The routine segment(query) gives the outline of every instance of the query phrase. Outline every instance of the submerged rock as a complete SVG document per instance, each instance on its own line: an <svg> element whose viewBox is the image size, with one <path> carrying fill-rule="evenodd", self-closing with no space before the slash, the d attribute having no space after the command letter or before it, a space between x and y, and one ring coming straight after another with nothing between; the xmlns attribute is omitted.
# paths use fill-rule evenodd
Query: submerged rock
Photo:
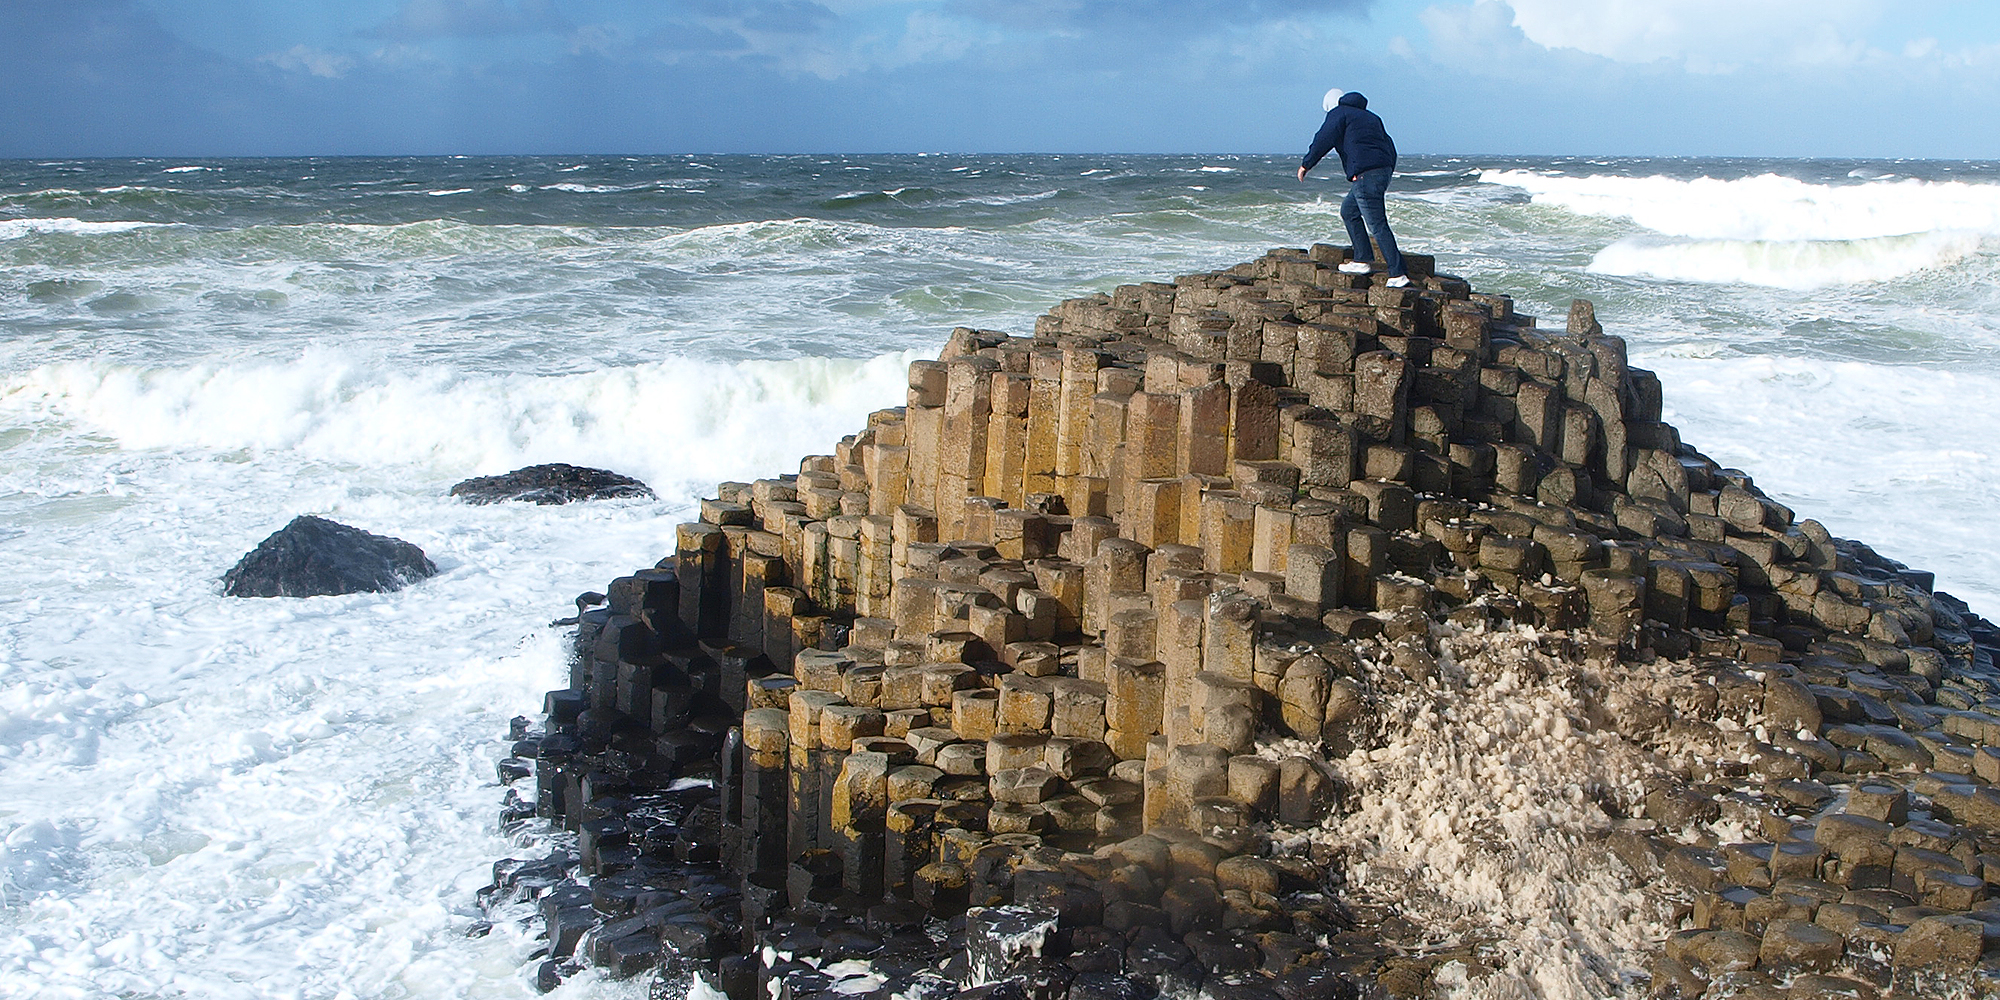
<svg viewBox="0 0 2000 1000"><path fill-rule="evenodd" d="M484 504L513 500L545 504L562 504L585 500L623 498L652 498L656 495L641 481L605 470L554 463L527 467L501 475L467 479L453 486L449 494L471 503Z"/></svg>
<svg viewBox="0 0 2000 1000"><path fill-rule="evenodd" d="M302 515L261 542L222 577L225 597L299 597L394 591L438 572L419 547L402 540L375 534L315 516Z"/></svg>

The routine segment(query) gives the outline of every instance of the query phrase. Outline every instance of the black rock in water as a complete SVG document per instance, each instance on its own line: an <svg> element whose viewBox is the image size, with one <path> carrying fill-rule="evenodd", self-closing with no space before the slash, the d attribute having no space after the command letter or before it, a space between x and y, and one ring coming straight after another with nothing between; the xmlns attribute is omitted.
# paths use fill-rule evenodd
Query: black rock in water
<svg viewBox="0 0 2000 1000"><path fill-rule="evenodd" d="M651 499L656 495L643 482L605 470L553 463L528 467L498 476L478 477L462 481L451 488L450 495L478 504L515 500L544 504L561 504L584 500L634 497Z"/></svg>
<svg viewBox="0 0 2000 1000"><path fill-rule="evenodd" d="M395 591L415 581L435 575L436 567L417 546L402 540L371 533L311 515L302 515L264 540L223 576L225 597L300 597Z"/></svg>

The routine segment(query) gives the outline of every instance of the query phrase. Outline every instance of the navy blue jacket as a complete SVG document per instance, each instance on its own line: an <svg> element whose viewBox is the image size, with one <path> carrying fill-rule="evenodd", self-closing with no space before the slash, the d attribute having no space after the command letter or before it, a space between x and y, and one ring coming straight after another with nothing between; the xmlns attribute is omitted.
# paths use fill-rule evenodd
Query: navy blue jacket
<svg viewBox="0 0 2000 1000"><path fill-rule="evenodd" d="M1330 151L1337 149L1345 177L1353 178L1368 170L1395 167L1397 156L1395 145L1378 116L1366 110L1366 99L1362 94L1350 92L1342 95L1336 107L1328 113L1302 162L1303 168L1310 170Z"/></svg>

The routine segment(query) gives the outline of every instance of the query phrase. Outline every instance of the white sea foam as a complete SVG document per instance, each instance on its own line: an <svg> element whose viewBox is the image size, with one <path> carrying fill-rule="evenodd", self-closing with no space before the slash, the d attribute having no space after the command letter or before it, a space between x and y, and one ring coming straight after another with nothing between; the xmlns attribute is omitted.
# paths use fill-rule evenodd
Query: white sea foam
<svg viewBox="0 0 2000 1000"><path fill-rule="evenodd" d="M1633 360L1658 372L1665 387L1666 419L1679 428L1685 441L1723 464L1751 472L1759 486L1840 536L1863 540L1883 554L1937 574L1939 587L1957 594L1986 616L2000 616L2000 557L1985 527L1996 500L1995 477L1988 471L2000 464L1991 414L2000 411L2000 375L1984 368L1870 364L1801 357L1699 357L1638 351Z"/></svg>
<svg viewBox="0 0 2000 1000"><path fill-rule="evenodd" d="M473 192L474 188L453 188L453 189L428 190L427 194L434 197L441 197Z"/></svg>
<svg viewBox="0 0 2000 1000"><path fill-rule="evenodd" d="M541 186L543 190L551 190L572 193L615 193L636 190L653 186L649 184L643 185L596 185L567 182Z"/></svg>
<svg viewBox="0 0 2000 1000"><path fill-rule="evenodd" d="M148 228L162 228L165 224L134 221L87 221L70 218L32 218L0 220L0 240L15 239L34 234L77 234L81 235L119 233Z"/></svg>
<svg viewBox="0 0 2000 1000"><path fill-rule="evenodd" d="M1620 240L1597 252L1587 270L1593 273L1697 282L1739 283L1791 289L1803 289L1889 280L1925 270L1952 266L1980 250L1981 240L1977 234L1961 232L1935 232L1851 240L1803 240L1799 241L1721 240L1674 241L1637 237Z"/></svg>
<svg viewBox="0 0 2000 1000"><path fill-rule="evenodd" d="M191 173L207 171L215 169L210 167L195 165L187 165L165 168L160 172L170 174Z"/></svg>
<svg viewBox="0 0 2000 1000"><path fill-rule="evenodd" d="M1627 802L1638 800L1654 764L1643 751L1612 733L1590 729L1585 694L1596 681L1538 651L1533 629L1447 638L1433 681L1390 679L1383 692L1384 746L1356 751L1337 765L1357 806L1309 835L1351 851L1349 889L1363 898L1393 904L1427 939L1395 942L1402 947L1450 948L1478 944L1494 968L1475 982L1448 975L1441 995L1457 1000L1594 1000L1643 994L1633 987L1648 949L1669 932L1669 904L1644 888L1602 846L1610 819L1592 800L1586 781Z"/></svg>
<svg viewBox="0 0 2000 1000"><path fill-rule="evenodd" d="M472 376L444 366L385 373L359 357L316 347L294 361L277 364L206 365L174 370L149 370L92 362L50 365L0 381L0 415L22 420L61 420L79 431L108 437L123 449L200 449L218 452L287 452L317 460L358 465L413 464L469 477L547 461L610 465L660 486L711 484L752 462L794 472L798 457L865 422L866 413L898 398L913 351L865 360L810 358L725 365L683 359L563 376Z"/></svg>
<svg viewBox="0 0 2000 1000"><path fill-rule="evenodd" d="M7 544L10 585L0 600L0 772L0 894L11 933L0 936L0 995L88 995L533 997L522 970L536 944L525 907L498 914L490 934L467 937L491 860L519 849L494 832L496 736L565 676L559 633L538 625L564 613L565 597L666 555L695 485L787 472L899 396L909 356L728 365L678 361L572 377L474 377L443 370L398 373L370 367L366 355L321 351L289 363L143 371L89 363L39 368L0 382L0 515L23 530ZM413 541L442 572L400 593L294 600L223 599L215 581L239 555L294 514L308 512ZM455 478L558 458L607 466L648 479L664 498L561 507L463 505L444 496ZM637 998L645 987L584 975L560 995Z"/></svg>
<svg viewBox="0 0 2000 1000"><path fill-rule="evenodd" d="M1536 202L1591 216L1626 219L1660 234L1706 240L1788 241L1801 240L1858 240L1943 231L2000 234L2000 184L1904 180L1845 185L1816 184L1770 173L1738 179L1559 175L1525 170L1481 170L1479 181L1527 190Z"/></svg>

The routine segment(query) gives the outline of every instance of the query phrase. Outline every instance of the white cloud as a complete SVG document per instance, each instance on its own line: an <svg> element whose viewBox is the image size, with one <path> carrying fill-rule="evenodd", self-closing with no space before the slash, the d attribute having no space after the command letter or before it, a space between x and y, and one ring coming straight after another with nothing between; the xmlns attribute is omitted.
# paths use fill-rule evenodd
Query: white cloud
<svg viewBox="0 0 2000 1000"><path fill-rule="evenodd" d="M348 55L310 48L302 43L284 51L271 53L260 57L260 61L290 72L304 72L317 77L336 79L342 77L354 66L355 60Z"/></svg>
<svg viewBox="0 0 2000 1000"><path fill-rule="evenodd" d="M1529 69L1525 57L1538 52L1546 54L1547 49L1538 49L1527 40L1520 29L1511 23L1511 11L1506 4L1486 2L1431 6L1419 12L1419 20L1425 27L1430 43L1430 53L1433 59L1479 75L1504 76Z"/></svg>
<svg viewBox="0 0 2000 1000"><path fill-rule="evenodd" d="M1869 52L1858 36L1889 13L1890 0L1518 0L1479 0L1480 6L1511 8L1512 22L1530 40L1548 49L1573 49L1622 62L1641 63L1667 60L1701 73L1728 73L1746 65L1775 62L1817 66L1851 64Z"/></svg>
<svg viewBox="0 0 2000 1000"><path fill-rule="evenodd" d="M906 64L932 61L950 61L962 57L978 43L991 44L999 39L994 32L976 30L964 23L931 11L919 9L911 12L905 22L903 35L897 45L895 57L887 62L894 64Z"/></svg>
<svg viewBox="0 0 2000 1000"><path fill-rule="evenodd" d="M566 50L569 55L575 56L587 54L608 55L622 51L630 42L627 31L620 25L604 23L583 25L572 32L567 41Z"/></svg>

